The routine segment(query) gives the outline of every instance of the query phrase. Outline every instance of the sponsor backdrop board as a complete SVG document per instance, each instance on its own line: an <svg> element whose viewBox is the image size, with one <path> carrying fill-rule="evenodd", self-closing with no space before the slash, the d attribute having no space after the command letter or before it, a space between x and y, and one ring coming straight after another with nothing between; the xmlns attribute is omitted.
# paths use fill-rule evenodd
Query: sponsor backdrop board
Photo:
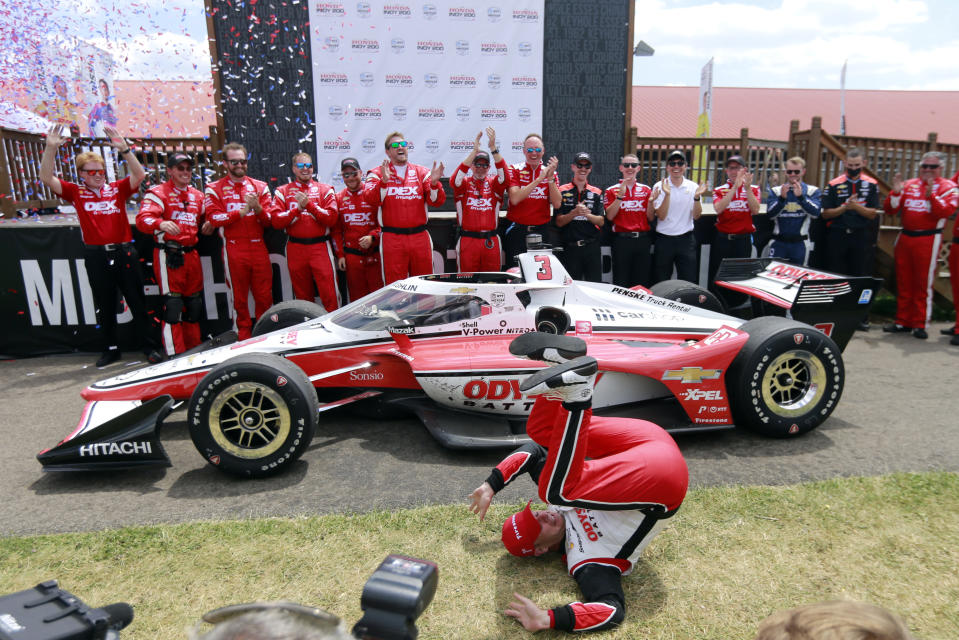
<svg viewBox="0 0 959 640"><path fill-rule="evenodd" d="M355 155L365 170L379 164L384 156L384 140L391 131L401 131L411 145L411 161L427 166L442 161L447 177L472 149L476 134L491 125L496 129L498 143L506 159L520 155L523 137L542 128L542 93L544 0L469 2L313 2L310 7L318 175L322 181L337 183L340 159ZM485 134L481 146L489 148Z"/></svg>

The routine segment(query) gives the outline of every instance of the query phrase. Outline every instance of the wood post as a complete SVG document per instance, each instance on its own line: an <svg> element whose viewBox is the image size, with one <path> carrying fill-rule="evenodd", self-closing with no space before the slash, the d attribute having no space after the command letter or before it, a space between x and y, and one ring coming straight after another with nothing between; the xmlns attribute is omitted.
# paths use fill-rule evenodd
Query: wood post
<svg viewBox="0 0 959 640"><path fill-rule="evenodd" d="M822 118L819 116L813 116L807 152L807 166L806 183L817 185L822 183L821 177L822 163Z"/></svg>

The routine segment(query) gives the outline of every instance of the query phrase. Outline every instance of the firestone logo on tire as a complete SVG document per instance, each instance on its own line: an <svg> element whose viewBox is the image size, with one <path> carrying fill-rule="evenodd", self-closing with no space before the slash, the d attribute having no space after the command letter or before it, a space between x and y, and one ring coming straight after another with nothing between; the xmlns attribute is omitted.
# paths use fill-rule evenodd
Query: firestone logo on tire
<svg viewBox="0 0 959 640"><path fill-rule="evenodd" d="M282 387L286 385L288 381L285 377L281 376L277 376L276 383L278 387Z"/></svg>

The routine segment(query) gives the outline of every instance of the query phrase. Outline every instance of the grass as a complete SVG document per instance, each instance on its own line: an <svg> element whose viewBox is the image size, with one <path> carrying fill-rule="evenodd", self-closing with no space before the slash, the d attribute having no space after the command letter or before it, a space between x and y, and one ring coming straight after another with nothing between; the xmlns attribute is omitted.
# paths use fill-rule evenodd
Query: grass
<svg viewBox="0 0 959 640"><path fill-rule="evenodd" d="M128 528L101 532L0 539L0 581L8 594L51 578L92 606L123 600L135 605L136 619L122 634L123 639L181 639L203 612L229 603L282 598L325 608L352 623L361 616L359 601L363 584L386 554L399 553L432 560L440 566L439 587L434 601L418 622L422 638L511 638L526 634L515 622L499 614L515 590L549 607L580 598L577 589L554 554L538 559L510 558L498 543L501 520L521 505L495 505L483 524L462 505L379 513ZM827 599L844 598L868 601L898 612L917 635L927 640L956 638L959 616L959 474L925 473L842 479L784 487L711 488L692 491L669 528L654 540L631 576L624 579L628 611L623 628L591 637L662 639L750 639L758 622L774 610Z"/></svg>

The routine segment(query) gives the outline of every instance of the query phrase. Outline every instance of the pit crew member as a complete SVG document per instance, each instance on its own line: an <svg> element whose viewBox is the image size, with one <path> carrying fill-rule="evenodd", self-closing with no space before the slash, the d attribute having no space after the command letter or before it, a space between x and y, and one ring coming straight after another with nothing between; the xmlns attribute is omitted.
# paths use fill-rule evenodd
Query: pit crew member
<svg viewBox="0 0 959 640"><path fill-rule="evenodd" d="M500 208L506 188L508 167L497 148L494 128L489 126L486 130L490 151L496 164L496 174L489 177L490 155L480 149L481 132L477 134L472 151L454 171L450 179L456 203L459 237L456 247L459 272L490 271L499 271L501 266L501 249L497 230ZM472 168L472 175L467 174Z"/></svg>
<svg viewBox="0 0 959 640"><path fill-rule="evenodd" d="M806 265L809 248L809 227L811 219L820 217L821 211L821 193L820 189L803 181L806 169L804 159L797 156L788 159L785 164L785 184L773 187L767 200L767 216L774 220L774 227L768 253L769 257L802 265Z"/></svg>
<svg viewBox="0 0 959 640"><path fill-rule="evenodd" d="M544 147L542 137L537 134L529 134L523 141L525 163L510 165L509 176L509 206L506 216L510 223L504 234L504 239L507 267L514 267L514 259L518 254L526 252L526 236L531 233L540 234L544 240L550 241L550 236L554 233L549 226L551 215L551 207L555 209L562 205L557 174L558 160L555 156L551 157L546 165L543 165Z"/></svg>
<svg viewBox="0 0 959 640"><path fill-rule="evenodd" d="M630 154L622 157L619 168L622 178L620 182L607 188L604 201L607 220L612 223L613 237L611 251L614 285L630 288L638 284L647 287L652 286L651 238L651 222L655 213L649 205L651 187L637 182L636 177L639 165L637 156Z"/></svg>
<svg viewBox="0 0 959 640"><path fill-rule="evenodd" d="M346 187L336 194L339 215L334 235L339 270L345 271L349 298L351 302L381 288L383 284L379 247L381 231L377 218L377 209L367 202L363 195L363 186L361 169L358 160L350 157L341 161L341 174Z"/></svg>
<svg viewBox="0 0 959 640"><path fill-rule="evenodd" d="M588 153L580 152L575 155L571 168L573 172L573 180L560 187L561 203L560 207L554 211L554 222L560 230L563 247L561 261L571 277L575 280L602 282L602 263L600 238L601 228L605 223L605 212L603 192L598 188L587 183L592 169L592 160Z"/></svg>
<svg viewBox="0 0 959 640"><path fill-rule="evenodd" d="M670 151L667 157L667 176L653 186L651 197L657 219L654 260L654 277L657 282L670 279L675 265L676 278L698 283L697 270L697 243L694 232L694 221L700 218L702 213L701 195L706 192L706 183L699 185L685 177L687 162L684 152L677 150Z"/></svg>
<svg viewBox="0 0 959 640"><path fill-rule="evenodd" d="M952 231L952 240L948 260L950 275L951 286L953 295L953 302L956 313L956 321L955 325L941 330L941 334L951 336L950 345L959 346L959 216L957 216ZM952 182L959 184L959 170L952 178Z"/></svg>
<svg viewBox="0 0 959 640"><path fill-rule="evenodd" d="M741 155L732 155L726 161L727 181L713 190L713 207L717 214L715 238L711 247L709 265L709 279L710 287L714 287L713 283L721 262L725 258L743 258L750 257L752 249L752 234L756 231L751 217L759 212L759 187L751 183L752 175ZM747 298L742 294L730 294L729 290L723 289L721 293L734 307Z"/></svg>

